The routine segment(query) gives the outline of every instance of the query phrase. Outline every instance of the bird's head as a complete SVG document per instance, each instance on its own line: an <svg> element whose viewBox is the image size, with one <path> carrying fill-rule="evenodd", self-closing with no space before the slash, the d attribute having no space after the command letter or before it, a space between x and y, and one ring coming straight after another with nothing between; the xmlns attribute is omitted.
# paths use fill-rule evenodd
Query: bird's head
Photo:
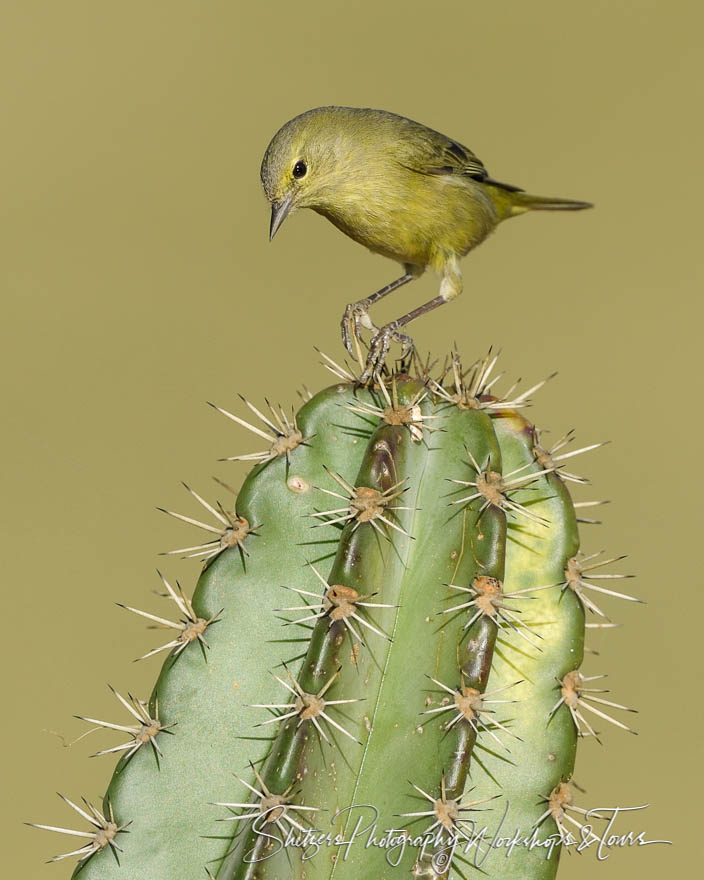
<svg viewBox="0 0 704 880"><path fill-rule="evenodd" d="M285 218L300 207L323 208L344 177L345 158L348 151L344 126L340 125L339 112L341 108L317 108L292 119L277 132L268 146L261 165L261 178L264 190L271 205L270 239L272 239Z"/></svg>

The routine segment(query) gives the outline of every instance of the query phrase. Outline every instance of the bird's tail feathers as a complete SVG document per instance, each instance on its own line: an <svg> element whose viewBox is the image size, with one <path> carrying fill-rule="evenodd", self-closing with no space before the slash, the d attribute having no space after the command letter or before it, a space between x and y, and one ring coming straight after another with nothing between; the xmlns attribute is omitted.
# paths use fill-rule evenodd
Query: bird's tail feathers
<svg viewBox="0 0 704 880"><path fill-rule="evenodd" d="M512 204L511 215L519 214L531 210L553 210L572 211L581 210L593 207L589 202L557 198L535 196L524 192L511 192L511 199Z"/></svg>

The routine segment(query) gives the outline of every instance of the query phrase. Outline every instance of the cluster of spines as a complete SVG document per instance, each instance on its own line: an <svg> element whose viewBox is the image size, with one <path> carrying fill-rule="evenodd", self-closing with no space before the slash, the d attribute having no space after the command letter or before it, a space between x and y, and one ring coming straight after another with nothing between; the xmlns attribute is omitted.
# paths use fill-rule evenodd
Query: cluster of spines
<svg viewBox="0 0 704 880"><path fill-rule="evenodd" d="M438 826L461 832L462 814L482 803L464 798L469 754L478 735L485 733L506 749L496 731L515 736L501 721L482 719L487 704L514 700L494 698L499 691L486 691L496 635L504 625L539 647L527 634L537 637L506 602L527 598L527 593L553 588L573 591L585 609L608 621L591 626L614 626L585 590L634 601L640 600L589 582L601 578L623 578L629 575L591 572L624 557L594 561L600 554L565 559L565 580L520 591L504 592L501 572L476 578L470 586L446 585L469 595L468 600L443 612L468 612L465 630L477 624L484 630L479 650L470 653L458 670L459 683L451 684L429 677L436 687L452 696L453 702L425 711L426 716L454 712L445 729L464 724L469 732L455 767L442 774L437 798L410 781L415 791L432 804L432 809L398 814L405 817L432 819L428 832ZM322 686L307 691L286 667L285 678L274 676L292 697L285 703L252 704L276 713L262 724L286 722L278 738L279 746L302 751L309 739L306 729L310 724L323 742L331 744L321 720L354 741L360 742L328 713L329 707L359 701L360 697L328 699L340 670L334 667L340 631L348 630L362 646L364 641L353 621L380 637L390 638L361 613L367 607L389 608L389 604L368 602L375 594L361 595L351 587L330 583L310 564L325 589L321 595L290 586L290 590L318 601L280 610L313 612L288 624L324 618L327 664L316 663L316 675L326 674ZM530 405L531 397L551 376L519 394L515 383L503 396L496 396L493 390L501 375L494 375L498 354L490 353L465 371L455 352L437 379L430 378L430 364L415 363L421 386L410 402L399 405L396 374L378 381L378 403L363 403L348 407L364 418L407 429L416 443L440 427L432 422L442 414L424 415L420 405L430 396L436 403L498 415ZM601 446L602 442L563 452L574 439L572 431L546 449L533 427L533 456L541 470L524 473L529 464L505 476L493 469L490 459L481 465L467 448L475 480L453 481L470 492L448 503L465 505L479 499L479 517L490 509L541 525L541 519L511 496L548 473L578 484L589 481L564 469L563 461ZM352 523L351 533L366 523L389 541L393 530L411 538L396 520L395 512L412 508L396 504L407 488L402 481L377 488L352 485L328 470L345 494L320 487L320 491L344 501L344 506L314 513L319 526ZM167 509L163 512L214 535L208 542L166 552L175 555L202 558L206 564L226 549L237 548L244 560L246 539L260 528L218 503L214 506L187 486L187 490L214 519L213 525ZM280 794L269 789L262 772L250 765L258 788L242 779L252 798L239 803L221 802L216 806L243 811L222 821L271 822L282 828L282 821L303 831L306 827L290 813L319 811L317 807L295 802L296 772ZM242 397L243 401L264 425L263 429L219 407L214 408L269 443L265 450L224 459L266 463L284 455L287 461L298 446L307 442L293 417L268 402L269 416ZM178 584L175 588L160 574L166 593L181 615L177 622L127 606L120 606L151 621L155 628L171 628L179 635L137 659L144 659L167 649L176 657L194 641L207 650L206 630L218 621L222 611L208 619L200 618ZM576 668L557 681L559 696L550 716L563 707L571 713L578 735L599 736L582 714L584 709L633 733L625 724L611 717L593 703L627 711L635 710L593 695L607 691L584 686L604 676L585 676ZM124 752L127 759L148 743L159 761L158 736L175 732L159 719L158 706L113 692L137 724L124 725L77 716L88 723L129 734L129 741L96 754ZM64 796L60 797L93 826L85 832L31 823L35 827L81 837L89 842L50 861L76 856L82 861L107 846L117 856L121 850L115 839L130 823L117 824L109 803L106 816L86 801L84 810ZM586 812L573 804L567 779L540 796L548 806L534 825L552 816L561 835L566 836L564 821L582 827L567 811ZM357 383L355 371L323 355L326 367L344 382ZM605 501L575 502L575 509L609 503ZM578 522L597 522L578 517Z"/></svg>

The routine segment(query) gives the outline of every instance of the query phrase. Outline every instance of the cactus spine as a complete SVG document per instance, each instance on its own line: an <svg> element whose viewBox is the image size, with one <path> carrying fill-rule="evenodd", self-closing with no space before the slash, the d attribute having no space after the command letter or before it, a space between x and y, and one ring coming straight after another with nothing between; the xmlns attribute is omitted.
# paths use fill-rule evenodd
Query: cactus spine
<svg viewBox="0 0 704 880"><path fill-rule="evenodd" d="M581 672L586 611L603 614L590 597L589 558L579 556L577 517L565 483L562 446L545 451L534 428L517 412L535 389L505 400L489 395L496 358L488 355L465 376L456 356L439 381L401 373L368 390L342 370L339 382L306 402L293 422L280 412L260 413L270 448L245 457L257 462L230 512L192 493L212 517L213 525L174 514L209 531L208 542L180 551L207 559L191 601L165 579L167 597L178 612L178 621L129 608L175 633L162 648L170 651L149 703L119 698L138 725L118 727L129 734L101 811L80 808L95 830L75 871L82 880L187 878L210 875L221 880L387 878L407 873L430 879L462 877L477 864L492 877L546 879L555 875L560 847L516 846L509 857L490 850L494 830L542 841L579 823L569 786L579 734L597 735L589 720L594 714L625 727L602 707L626 708L602 699ZM281 846L286 836L307 840L305 846ZM329 838L312 844L311 829Z"/></svg>

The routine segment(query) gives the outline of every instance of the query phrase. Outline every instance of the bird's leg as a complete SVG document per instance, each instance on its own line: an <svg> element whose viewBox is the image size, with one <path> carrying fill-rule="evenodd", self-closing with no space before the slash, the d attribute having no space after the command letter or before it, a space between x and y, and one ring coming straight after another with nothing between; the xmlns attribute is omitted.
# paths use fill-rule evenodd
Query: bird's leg
<svg viewBox="0 0 704 880"><path fill-rule="evenodd" d="M361 301L347 305L341 323L342 338L345 347L351 356L355 357L353 346L353 337L360 341L360 332L362 327L368 329L377 335L378 329L371 320L368 314L369 307L390 293L419 276L419 271L407 265L405 274Z"/></svg>
<svg viewBox="0 0 704 880"><path fill-rule="evenodd" d="M433 310L458 296L462 290L462 278L457 259L453 256L447 262L444 268L439 295L379 329L371 341L364 370L360 377L361 382L366 383L377 374L383 365L392 341L396 341L402 344L404 357L414 346L412 337L400 332L400 328L406 325L416 318Z"/></svg>
<svg viewBox="0 0 704 880"><path fill-rule="evenodd" d="M443 296L438 296L381 328L372 339L367 357L365 368L360 378L360 382L366 382L376 374L385 361L391 342L395 341L400 343L403 347L404 356L415 346L411 337L399 331L399 328L416 318L438 307L448 301Z"/></svg>

